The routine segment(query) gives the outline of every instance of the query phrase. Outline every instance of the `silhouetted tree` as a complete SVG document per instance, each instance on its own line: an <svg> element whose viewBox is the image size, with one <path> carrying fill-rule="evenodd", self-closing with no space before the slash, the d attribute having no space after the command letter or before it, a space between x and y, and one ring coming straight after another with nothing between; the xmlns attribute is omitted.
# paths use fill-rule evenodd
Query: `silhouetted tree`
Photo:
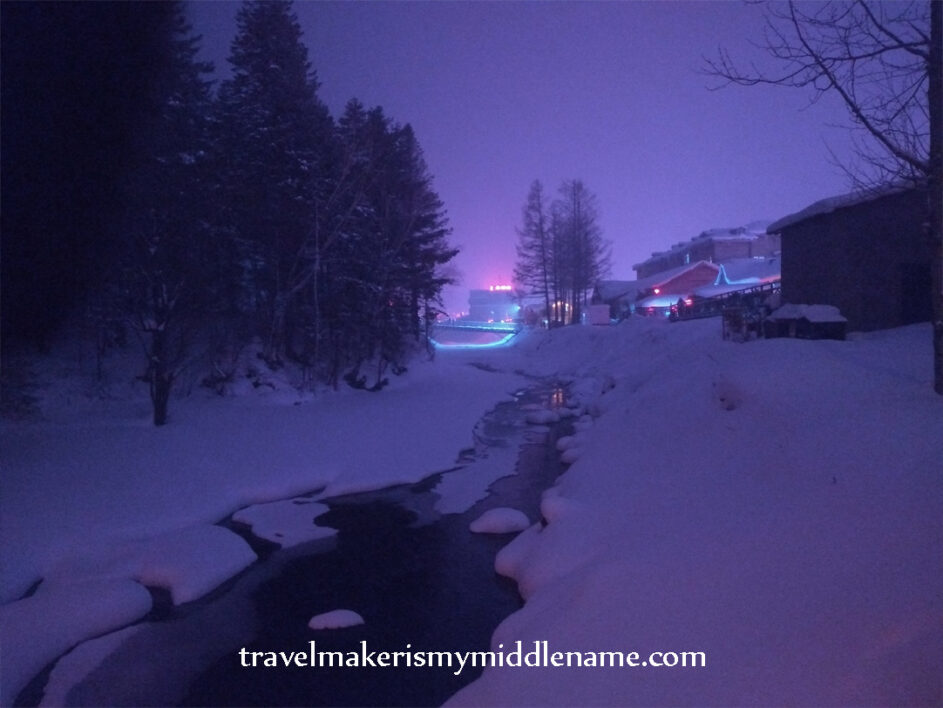
<svg viewBox="0 0 943 708"><path fill-rule="evenodd" d="M569 317L563 317L565 321L580 322L582 313L588 301L589 294L596 281L608 273L610 266L610 245L602 236L598 221L597 199L580 180L567 180L561 185L558 198L552 205L552 220L555 266L557 285L563 302L569 304Z"/></svg>
<svg viewBox="0 0 943 708"><path fill-rule="evenodd" d="M239 308L254 321L258 332L264 336L264 358L273 366L280 362L295 327L300 325L299 295L311 282L319 253L316 240L325 220L325 205L335 188L331 146L333 126L329 114L316 95L318 85L290 1L245 1L237 13L237 32L231 51L232 78L222 84L219 94L219 146L224 184L222 198L239 270Z"/></svg>
<svg viewBox="0 0 943 708"><path fill-rule="evenodd" d="M367 112L359 102L351 101L339 123L339 134L353 171L352 184L356 184L356 204L334 256L328 286L333 290L334 312L346 315L331 317L336 330L333 379L343 361L351 361L352 369L346 377L350 381L364 383L359 370L368 360L377 364L376 386L381 386L386 365L399 366L408 347L407 340L420 341L423 323L437 306L442 287L451 280L440 271L458 252L447 243L449 231L444 206L434 190L420 147L410 126L395 125L378 107Z"/></svg>
<svg viewBox="0 0 943 708"><path fill-rule="evenodd" d="M514 279L532 294L542 296L548 319L551 318L551 297L555 298L553 268L552 234L542 184L539 180L535 180L532 184L522 211L522 226L518 228L517 260L514 271Z"/></svg>
<svg viewBox="0 0 943 708"><path fill-rule="evenodd" d="M159 28L173 12L166 3L135 3L1 2L0 7L0 126L2 258L0 262L2 344L5 351L26 344L45 351L60 324L85 309L89 297L103 287L114 265L122 205L116 197L136 153L140 126L147 113L146 97L164 59L165 46Z"/></svg>
<svg viewBox="0 0 943 708"><path fill-rule="evenodd" d="M157 27L164 46L153 83L146 98L147 119L140 123L140 146L122 192L125 215L120 221L121 229L116 299L127 319L140 335L148 365L143 377L149 384L155 425L166 423L169 399L174 382L192 354L195 338L217 305L214 289L218 255L210 224L207 160L209 146L208 121L211 107L209 85L204 77L213 67L197 60L198 39L192 36L182 3L173 3L173 12Z"/></svg>

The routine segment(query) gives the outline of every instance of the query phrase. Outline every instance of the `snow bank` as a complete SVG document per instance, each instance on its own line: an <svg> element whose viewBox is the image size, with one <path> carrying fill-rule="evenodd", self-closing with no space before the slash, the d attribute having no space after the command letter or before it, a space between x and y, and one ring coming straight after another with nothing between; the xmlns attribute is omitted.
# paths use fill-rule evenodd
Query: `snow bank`
<svg viewBox="0 0 943 708"><path fill-rule="evenodd" d="M519 445L512 438L506 447L489 447L481 458L459 469L445 473L434 491L439 497L435 504L436 511L441 514L461 513L472 507L475 503L487 497L490 484L498 479L515 473Z"/></svg>
<svg viewBox="0 0 943 708"><path fill-rule="evenodd" d="M58 661L51 672L46 684L40 705L52 707L65 706L67 695L72 688L79 683L100 665L128 639L138 633L141 625L133 625L107 635L81 643Z"/></svg>
<svg viewBox="0 0 943 708"><path fill-rule="evenodd" d="M313 630L336 629L345 628L364 624L364 620L361 615L351 610L343 609L337 609L329 612L319 614L311 618L308 623L308 627Z"/></svg>
<svg viewBox="0 0 943 708"><path fill-rule="evenodd" d="M472 428L485 411L520 387L523 379L510 371L473 366L481 352L441 352L435 362L416 363L407 376L397 377L379 394L348 390L301 397L287 390L260 389L242 397L224 398L202 392L173 404L171 424L157 429L150 424L146 388L135 388L137 398L103 401L83 398L82 387L70 379L38 392L44 399L43 421L0 421L0 446L4 450L3 492L0 496L0 598L4 620L1 700L7 703L37 670L80 641L121 626L148 611L150 595L137 581L169 588L176 603L196 599L256 559L242 538L215 524L240 508L276 501L317 490L334 495L417 481L432 473L454 467L458 452L472 443ZM294 543L302 540L296 525L272 517L287 506L243 511L259 532ZM32 584L45 577L44 587L62 587L15 603ZM110 589L100 595L81 588L100 585ZM306 533L333 533L311 524ZM318 514L311 506L298 515Z"/></svg>
<svg viewBox="0 0 943 708"><path fill-rule="evenodd" d="M488 510L472 522L469 527L473 533L486 533L499 534L520 532L532 524L525 514L519 510L505 507L499 507Z"/></svg>
<svg viewBox="0 0 943 708"><path fill-rule="evenodd" d="M296 498L263 504L253 505L240 510L233 515L233 520L249 526L254 535L278 544L284 548L290 547L311 541L336 535L337 531L333 528L315 525L315 518L330 510L326 505L314 502L311 498Z"/></svg>
<svg viewBox="0 0 943 708"><path fill-rule="evenodd" d="M776 339L740 344L721 341L715 320L678 323L632 320L615 327L558 329L518 350L527 370L550 370L583 378L609 373L615 385L596 397L597 416L579 446L581 455L542 500L544 525L533 525L497 554L495 570L516 580L526 604L496 629L491 646L548 641L551 651L705 651L708 665L702 669L628 669L492 668L450 700L451 705L939 705L943 670L943 480L939 473L943 450L943 401L932 392L930 330L924 325L857 336L846 342Z"/></svg>
<svg viewBox="0 0 943 708"><path fill-rule="evenodd" d="M150 611L152 603L150 593L139 583L129 580L91 580L86 582L59 585L43 583L32 596L0 607L0 636L3 642L2 671L0 675L0 703L11 706L15 697L30 679L52 660L86 638L106 633L141 618Z"/></svg>

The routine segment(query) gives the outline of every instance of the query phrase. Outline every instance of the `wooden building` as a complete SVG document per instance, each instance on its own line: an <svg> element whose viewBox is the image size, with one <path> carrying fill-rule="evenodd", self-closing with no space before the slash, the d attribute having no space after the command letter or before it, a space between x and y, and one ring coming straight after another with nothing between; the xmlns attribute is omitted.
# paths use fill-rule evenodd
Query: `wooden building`
<svg viewBox="0 0 943 708"><path fill-rule="evenodd" d="M926 191L893 187L878 193L846 195L817 202L801 212L781 219L768 227L770 233L780 233L782 241L782 302L826 304L836 306L848 321L848 329L865 331L899 326L929 320L931 316L931 274L932 248L924 227L927 212Z"/></svg>

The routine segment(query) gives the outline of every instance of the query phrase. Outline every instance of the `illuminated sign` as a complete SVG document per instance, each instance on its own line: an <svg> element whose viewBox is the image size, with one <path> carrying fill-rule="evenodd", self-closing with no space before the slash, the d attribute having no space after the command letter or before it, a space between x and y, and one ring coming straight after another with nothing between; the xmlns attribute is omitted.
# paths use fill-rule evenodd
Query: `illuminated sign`
<svg viewBox="0 0 943 708"><path fill-rule="evenodd" d="M512 291L512 285L492 285L488 288L491 292L500 291Z"/></svg>

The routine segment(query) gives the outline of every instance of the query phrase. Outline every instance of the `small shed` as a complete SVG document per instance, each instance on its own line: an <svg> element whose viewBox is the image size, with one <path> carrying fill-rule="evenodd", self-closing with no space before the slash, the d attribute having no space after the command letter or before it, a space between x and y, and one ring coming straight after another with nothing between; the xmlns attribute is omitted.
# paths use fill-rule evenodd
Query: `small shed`
<svg viewBox="0 0 943 708"><path fill-rule="evenodd" d="M809 305L785 304L770 314L764 321L764 336L768 338L785 337L793 337L807 339L829 339L844 340L846 335L847 320L835 306L817 304Z"/></svg>

